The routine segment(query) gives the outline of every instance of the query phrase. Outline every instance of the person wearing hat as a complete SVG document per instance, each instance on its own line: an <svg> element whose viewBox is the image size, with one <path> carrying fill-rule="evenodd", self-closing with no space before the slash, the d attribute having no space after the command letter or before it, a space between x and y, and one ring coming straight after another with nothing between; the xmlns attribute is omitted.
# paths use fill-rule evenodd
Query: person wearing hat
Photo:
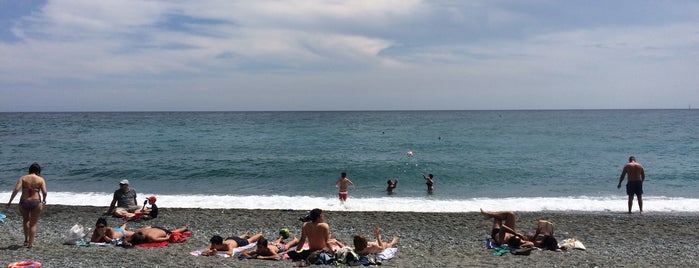
<svg viewBox="0 0 699 268"><path fill-rule="evenodd" d="M134 213L125 213L124 220L136 220L140 219L147 220L157 218L158 214L158 208L155 203L157 199L155 196L151 196L146 199L142 208L138 211ZM146 207L146 203L150 205L150 209Z"/></svg>
<svg viewBox="0 0 699 268"><path fill-rule="evenodd" d="M119 182L120 188L115 191L110 205L108 210L103 215L112 215L116 217L123 217L127 216L127 213L132 213L140 209L137 203L137 195L135 189L129 187L129 181L126 179L124 179Z"/></svg>

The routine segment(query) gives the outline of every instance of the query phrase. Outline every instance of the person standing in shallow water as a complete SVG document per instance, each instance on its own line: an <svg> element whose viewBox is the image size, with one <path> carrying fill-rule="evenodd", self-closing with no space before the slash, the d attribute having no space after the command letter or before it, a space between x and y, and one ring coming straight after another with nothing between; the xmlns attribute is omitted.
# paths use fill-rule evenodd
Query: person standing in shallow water
<svg viewBox="0 0 699 268"><path fill-rule="evenodd" d="M426 182L427 188L427 192L431 194L433 193L434 189L434 187L433 174L428 174L427 176L421 173Z"/></svg>
<svg viewBox="0 0 699 268"><path fill-rule="evenodd" d="M19 211L24 220L22 224L25 237L24 244L27 248L32 248L35 235L37 231L37 224L44 205L45 205L47 193L45 180L40 176L41 168L38 163L33 163L29 168L28 175L20 177L11 195L6 207L9 208L11 203L19 191L22 190L19 203Z"/></svg>
<svg viewBox="0 0 699 268"><path fill-rule="evenodd" d="M639 163L637 163L634 156L630 156L628 163L624 165L619 181L617 188L621 188L621 185L625 177L628 176L628 181L626 186L626 190L628 197L628 213L631 213L633 203L634 195L637 195L640 213L644 212L643 211L643 204L642 200L643 188L643 183L645 179L645 175L643 166Z"/></svg>
<svg viewBox="0 0 699 268"><path fill-rule="evenodd" d="M347 178L347 176L346 172L342 172L341 174L341 178L336 182L336 186L339 190L339 191L338 195L342 205L346 202L348 195L348 184L352 186L353 189L357 189L356 188L353 182Z"/></svg>

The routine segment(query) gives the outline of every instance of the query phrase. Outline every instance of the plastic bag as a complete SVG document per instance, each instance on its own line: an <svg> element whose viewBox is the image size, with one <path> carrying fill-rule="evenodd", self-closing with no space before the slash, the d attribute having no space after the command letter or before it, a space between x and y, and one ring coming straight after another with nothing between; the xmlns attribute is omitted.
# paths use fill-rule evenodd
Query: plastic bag
<svg viewBox="0 0 699 268"><path fill-rule="evenodd" d="M75 245L84 238L86 234L85 232L85 228L78 224L76 224L68 230L64 243L64 244L69 245Z"/></svg>

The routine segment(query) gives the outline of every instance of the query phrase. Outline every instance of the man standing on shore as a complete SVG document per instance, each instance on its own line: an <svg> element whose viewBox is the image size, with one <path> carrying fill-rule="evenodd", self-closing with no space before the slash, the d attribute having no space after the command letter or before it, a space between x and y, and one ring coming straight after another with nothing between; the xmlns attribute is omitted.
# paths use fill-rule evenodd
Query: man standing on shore
<svg viewBox="0 0 699 268"><path fill-rule="evenodd" d="M641 214L643 211L642 197L643 191L642 187L645 179L645 175L643 166L639 163L637 163L634 156L629 156L629 162L625 165L621 174L617 188L621 188L621 184L627 174L628 176L628 181L626 187L628 198L628 213L631 213L632 206L635 193L636 197L637 195L639 208Z"/></svg>

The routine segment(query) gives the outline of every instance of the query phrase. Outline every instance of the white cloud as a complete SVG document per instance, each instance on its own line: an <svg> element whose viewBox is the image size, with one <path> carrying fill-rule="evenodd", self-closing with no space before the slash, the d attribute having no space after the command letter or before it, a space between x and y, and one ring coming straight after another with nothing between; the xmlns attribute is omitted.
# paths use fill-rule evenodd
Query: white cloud
<svg viewBox="0 0 699 268"><path fill-rule="evenodd" d="M618 108L612 100L640 90L664 108L687 98L686 89L699 83L689 72L698 68L699 22L665 6L666 17L656 14L653 21L634 24L624 21L602 23L614 18L577 15L569 18L574 3L536 2L542 10L520 4L488 1L377 1L88 1L51 1L28 16L17 20L12 29L19 41L5 42L0 39L0 79L1 107L19 98L17 89L56 88L63 90L101 88L105 91L124 90L123 99L143 90L177 91L182 107L200 107L215 103L194 90L188 94L187 86L206 89L213 94L248 99L251 106L266 109L283 106L289 99L323 109L335 98L342 98L350 107L410 109L423 107L413 102L431 102L433 106L446 109L567 107ZM540 16L545 8L561 8L563 15ZM655 107L653 102L643 100L645 107ZM311 91L313 98L301 97ZM639 10L656 10L654 6ZM224 101L215 107L226 107ZM692 4L685 9L697 9Z"/></svg>

